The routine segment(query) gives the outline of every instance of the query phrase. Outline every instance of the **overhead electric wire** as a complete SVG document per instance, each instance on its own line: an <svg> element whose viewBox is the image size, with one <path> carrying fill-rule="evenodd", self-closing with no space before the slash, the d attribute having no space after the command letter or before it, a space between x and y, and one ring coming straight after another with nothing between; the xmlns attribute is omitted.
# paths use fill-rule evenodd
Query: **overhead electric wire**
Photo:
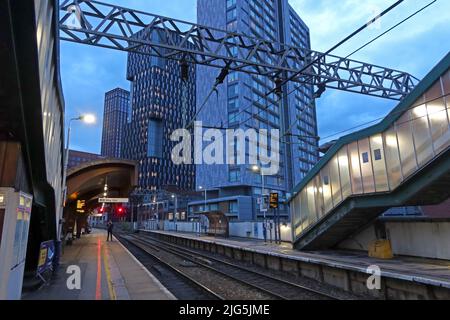
<svg viewBox="0 0 450 320"><path fill-rule="evenodd" d="M213 86L199 109L193 117L191 121L186 127L185 129L189 129L193 124L196 120L196 119L206 105L214 91L218 94L217 87L224 82L224 81L229 73L229 69L230 63L227 63L221 70L220 74L217 77Z"/></svg>
<svg viewBox="0 0 450 320"><path fill-rule="evenodd" d="M316 62L325 56L329 54L349 40L367 28L399 5L405 1L403 0L398 0L392 5L386 9L377 16L362 26L345 38L324 53L322 53L312 61L305 66L301 69L286 79L282 81L283 82L278 86L281 87L290 81L291 81L300 74L310 67ZM273 88L268 94L275 92L278 88Z"/></svg>
<svg viewBox="0 0 450 320"><path fill-rule="evenodd" d="M438 1L439 0L434 0L429 3L404 19L387 30L371 40L366 43L345 57L345 59L346 59L353 55L374 42L380 38L393 30L412 18L432 5ZM347 130L341 133L352 131L364 126L364 124ZM368 125L380 120L384 118L385 117L378 119L376 119L365 124L366 125ZM323 138L320 140L325 140L337 135L337 134L331 136ZM288 93L288 95L292 94L296 89ZM300 88L300 85L299 87L296 88Z"/></svg>
<svg viewBox="0 0 450 320"><path fill-rule="evenodd" d="M366 47L380 38L391 31L410 19L426 9L433 4L439 0L435 0L420 9L401 21L384 32L370 41L365 44L354 51L347 56L346 59Z"/></svg>
<svg viewBox="0 0 450 320"><path fill-rule="evenodd" d="M419 13L423 11L427 8L439 0L434 0L412 14L384 32L373 39L369 41L359 48L348 55L347 55L345 59L346 59L353 55L374 42L383 36L390 32L415 16ZM288 96L295 92L302 87L299 85L289 92L287 93L287 97ZM241 125L247 122L253 118L254 118L254 114L253 116L244 121L239 124L240 125ZM261 111L255 115L259 115L262 111L266 111L271 105L269 104L266 108L262 110ZM299 119L299 118L295 121L296 123ZM317 137L313 137L311 138L315 138ZM253 105L249 106L252 107ZM304 111L303 109L302 114ZM291 128L293 127L292 125Z"/></svg>
<svg viewBox="0 0 450 320"><path fill-rule="evenodd" d="M404 19L403 20L387 30L373 39L369 41L359 48L348 55L347 55L345 59L346 59L353 55L361 50L374 42L380 38L393 30L410 19L415 16L419 13L423 11L427 8L439 0L434 0L425 6L415 12L411 15ZM289 92L288 91L287 96L289 96L293 93L295 92L303 86L299 85ZM259 115L261 111L266 111L269 106L272 106L269 104L266 108L262 110L258 113L255 115ZM239 124L245 123L253 118L253 116L248 119Z"/></svg>
<svg viewBox="0 0 450 320"><path fill-rule="evenodd" d="M439 0L434 0L412 14L398 23L393 26L381 34L369 41L345 57L348 58L387 34L412 18L432 5ZM344 133L352 131L362 127L367 126L381 120L386 117L380 117L380 118L373 120L349 129L338 132L323 138L320 140L326 140ZM247 107L240 111L236 116L243 113L254 106L254 104L260 101L270 95L275 90L271 90L262 97L260 97L255 101L254 101ZM264 109L260 109L258 113L254 114L249 118L239 123L237 126L241 126L254 118L259 115L264 111L267 111L270 106L274 106L276 104L270 103ZM288 96L300 89L303 85L299 85L285 95ZM223 126L219 128L217 125L213 127L207 127L213 129L224 130L228 129ZM295 136L288 133L293 128L293 124L290 128L283 136ZM297 136L300 138L313 138L317 139L319 137L313 136L308 136ZM300 144L300 143L281 141L282 144ZM378 19L377 17L370 22L366 26L370 25ZM301 117L298 117L295 122L299 121ZM396 6L402 2L397 2L399 3L393 4ZM300 112L302 113L305 111L306 107ZM443 98L449 95L445 95L439 98ZM391 10L395 7L391 6ZM229 125L229 121L227 121L227 125ZM346 38L348 41L349 37ZM343 44L342 40L340 43ZM355 32L352 34L355 35ZM414 106L413 108L418 106Z"/></svg>
<svg viewBox="0 0 450 320"><path fill-rule="evenodd" d="M383 16L392 10L403 2L405 0L399 0L385 10L379 15L371 20L367 23L359 28L344 39L335 45L325 53L321 54L316 58L305 66L300 70L294 74L294 78L308 68L318 60L324 56L328 55L330 53L349 40L375 22ZM236 117L245 112L254 106L258 102L266 98L277 90L279 88L273 88L263 96L265 97L259 97L256 101L252 101L249 105L236 114L235 117ZM264 109L260 109L258 113L254 114L250 117L244 121L239 122L238 126L241 126L261 114L261 112L267 111L270 106L274 106L276 105L270 102ZM292 75L291 77L284 81L278 86L280 87L284 85L293 79ZM299 89L302 85L299 85L286 95L288 96ZM282 98L281 96L277 102L277 105ZM227 127L229 124L229 119L227 122ZM223 128L216 128L220 130Z"/></svg>
<svg viewBox="0 0 450 320"><path fill-rule="evenodd" d="M322 138L322 140L326 140L334 137L339 136L345 133L352 132L357 129L361 128L366 127L372 124L380 121L386 118L386 115L360 124L354 127L334 133ZM446 98L450 96L450 93L448 93L435 98L431 99L409 107L406 109L399 111L389 113L389 115L396 115L401 114L407 111L429 104L434 101ZM400 125L415 121L415 120L419 119L435 114L442 112L450 112L449 108L444 106L442 110L439 110L434 112L428 113L425 115L410 119L403 122L397 123L397 125ZM308 138L315 138L312 136L305 136ZM299 144L297 143L288 143L291 144ZM450 117L450 114L447 116ZM288 142L283 142L286 143Z"/></svg>

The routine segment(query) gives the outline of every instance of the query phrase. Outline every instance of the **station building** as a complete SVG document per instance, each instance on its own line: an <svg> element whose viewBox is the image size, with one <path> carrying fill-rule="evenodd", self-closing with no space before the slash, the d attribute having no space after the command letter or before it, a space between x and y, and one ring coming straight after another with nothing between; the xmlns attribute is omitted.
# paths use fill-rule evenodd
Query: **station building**
<svg viewBox="0 0 450 320"><path fill-rule="evenodd" d="M40 243L57 240L61 228L62 204L63 151L64 101L60 82L58 26L58 1L48 0L25 0L21 1L9 0L0 0L0 177L0 299L20 299L24 275L35 277L39 260Z"/></svg>

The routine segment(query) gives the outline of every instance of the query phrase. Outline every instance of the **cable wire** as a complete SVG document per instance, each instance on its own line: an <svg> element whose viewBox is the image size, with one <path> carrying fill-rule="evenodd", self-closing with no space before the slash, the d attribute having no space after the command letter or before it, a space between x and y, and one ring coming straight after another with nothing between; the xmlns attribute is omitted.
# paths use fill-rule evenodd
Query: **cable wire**
<svg viewBox="0 0 450 320"><path fill-rule="evenodd" d="M303 72L312 65L318 60L327 55L349 40L362 31L392 10L403 2L405 0L399 0L381 13L380 15L374 18L364 25L359 28L351 34L345 38L324 53L321 54L312 61L305 66L289 78L285 80L276 88L272 89L265 94L261 97L259 97L256 101L252 101L249 105L236 114L237 116L247 111L260 101L266 98L273 93L280 87L284 85L290 81ZM237 126L241 126L251 120L256 116L260 115L262 112L267 111L270 106L274 106L276 104L270 103L264 109L260 109L258 113L253 115L244 121L240 122ZM287 94L288 96L303 86L299 85ZM280 98L276 103L278 104L282 98ZM229 125L229 121L227 121L227 125Z"/></svg>
<svg viewBox="0 0 450 320"><path fill-rule="evenodd" d="M385 116L363 123L362 123L354 127L334 133L321 139L326 140L345 133L352 132L357 129L367 126L380 121L386 118L386 116ZM389 113L389 115L396 115L401 114L421 106L429 104L434 101L446 98L450 95L450 93L447 93L431 100L426 101L409 107L409 108L399 111ZM398 125L405 124L430 115L442 112L449 111L449 109L444 106L443 109L435 112L429 113L426 115L414 118L397 124ZM315 138L312 136L305 136L308 138ZM299 143L289 143L292 144L301 144Z"/></svg>
<svg viewBox="0 0 450 320"><path fill-rule="evenodd" d="M439 0L434 0L404 19L373 39L369 41L359 48L346 56L346 59L353 55L374 42L390 32L412 18L432 5ZM270 104L265 108L260 110L257 114L253 115L249 118L244 121L239 123L239 127L255 117L261 114L261 112L265 111L271 106L275 104ZM287 97L288 96L295 92L302 87L302 85L298 85L294 89L287 93ZM298 117L294 123L299 121L301 117ZM253 106L255 102L254 101L247 109ZM301 115L307 108L306 108L299 114ZM271 92L270 92L264 96L268 96ZM263 98L259 98L257 102L261 100ZM294 128L292 124L291 129ZM245 111L245 108L241 113ZM311 138L317 138L312 136ZM353 129L349 129L349 131ZM321 139L323 140L327 138ZM373 123L374 121L370 122Z"/></svg>

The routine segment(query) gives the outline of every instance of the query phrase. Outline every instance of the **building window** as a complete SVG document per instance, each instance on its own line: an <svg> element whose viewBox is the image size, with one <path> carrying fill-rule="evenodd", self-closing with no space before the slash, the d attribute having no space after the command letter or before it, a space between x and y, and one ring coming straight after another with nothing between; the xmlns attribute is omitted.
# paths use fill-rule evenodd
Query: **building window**
<svg viewBox="0 0 450 320"><path fill-rule="evenodd" d="M227 20L230 21L235 20L237 16L237 12L236 8L234 8L230 10L227 13Z"/></svg>
<svg viewBox="0 0 450 320"><path fill-rule="evenodd" d="M240 180L240 169L233 169L235 170L230 170L229 173L229 182L239 182Z"/></svg>
<svg viewBox="0 0 450 320"><path fill-rule="evenodd" d="M238 80L238 73L236 72L231 72L228 76L228 82L230 83Z"/></svg>
<svg viewBox="0 0 450 320"><path fill-rule="evenodd" d="M368 152L364 152L363 154L362 152L362 157L363 163L369 163L369 156Z"/></svg>
<svg viewBox="0 0 450 320"><path fill-rule="evenodd" d="M150 119L148 127L148 145L147 156L155 158L162 158L163 140L163 128L162 121L157 119Z"/></svg>
<svg viewBox="0 0 450 320"><path fill-rule="evenodd" d="M238 212L238 202L236 201L233 201L229 202L229 213L233 213L237 214Z"/></svg>
<svg viewBox="0 0 450 320"><path fill-rule="evenodd" d="M239 105L238 100L237 98L231 98L233 99L229 99L228 104L229 111L231 111L237 109L238 109Z"/></svg>
<svg viewBox="0 0 450 320"><path fill-rule="evenodd" d="M376 149L375 151L374 149L374 157L376 161L382 160L382 156L381 151L380 149Z"/></svg>
<svg viewBox="0 0 450 320"><path fill-rule="evenodd" d="M236 0L227 0L227 9L228 9L236 5Z"/></svg>
<svg viewBox="0 0 450 320"><path fill-rule="evenodd" d="M236 111L229 113L228 122L230 124L237 122L239 122L239 113Z"/></svg>
<svg viewBox="0 0 450 320"><path fill-rule="evenodd" d="M230 98L234 97L238 95L238 88L237 84L233 84L233 85L228 86L228 97Z"/></svg>

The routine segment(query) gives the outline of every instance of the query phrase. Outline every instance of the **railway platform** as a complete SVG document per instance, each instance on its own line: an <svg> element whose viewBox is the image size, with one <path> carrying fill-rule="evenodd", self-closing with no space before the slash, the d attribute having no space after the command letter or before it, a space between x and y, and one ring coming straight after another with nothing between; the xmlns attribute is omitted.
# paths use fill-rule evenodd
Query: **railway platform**
<svg viewBox="0 0 450 320"><path fill-rule="evenodd" d="M240 260L276 271L286 272L312 279L340 288L352 293L369 295L375 298L388 299L450 299L450 261L398 256L391 260L386 260L371 258L365 252L341 251L322 251L306 252L294 250L289 243L278 244L251 239L232 238L228 239L201 235L168 231L141 231L159 239L193 248L214 252L235 259ZM367 280L372 274L373 266L379 268L380 274L380 288L373 289L367 288Z"/></svg>
<svg viewBox="0 0 450 320"><path fill-rule="evenodd" d="M116 238L111 242L106 241L107 236L105 231L94 229L92 233L74 241L73 245L65 247L58 271L51 281L40 289L23 295L22 299L27 300L174 300L175 298L157 279L146 270ZM78 288L75 276L77 267L80 271L80 285Z"/></svg>

